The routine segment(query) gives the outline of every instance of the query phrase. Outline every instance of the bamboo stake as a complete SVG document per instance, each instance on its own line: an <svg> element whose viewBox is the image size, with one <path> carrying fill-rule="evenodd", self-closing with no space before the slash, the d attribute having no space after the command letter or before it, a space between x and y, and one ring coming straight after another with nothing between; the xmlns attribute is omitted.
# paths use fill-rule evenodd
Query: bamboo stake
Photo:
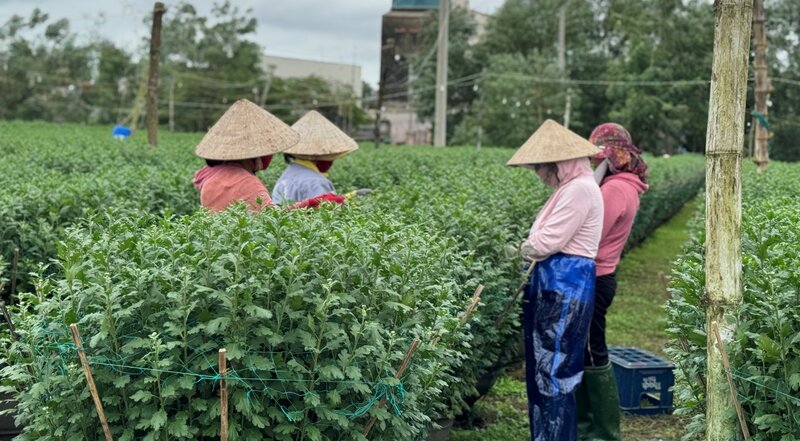
<svg viewBox="0 0 800 441"><path fill-rule="evenodd" d="M11 290L9 300L12 301L14 294L15 296L17 281L19 255L20 253L19 248L15 248L13 260L12 265L12 271Z"/></svg>
<svg viewBox="0 0 800 441"><path fill-rule="evenodd" d="M226 349L219 349L219 365L220 387L220 437L221 441L228 441L228 395L227 386L225 378L227 373Z"/></svg>
<svg viewBox="0 0 800 441"><path fill-rule="evenodd" d="M749 440L751 437L746 421L743 409L739 400L737 390L732 377L728 355L722 340L717 322L713 322L712 327L722 358L722 362L725 369L730 390L731 398L735 404L736 410L740 425L745 441Z"/></svg>
<svg viewBox="0 0 800 441"><path fill-rule="evenodd" d="M741 231L741 167L743 146L751 25L753 14L753 0L715 0L715 22L714 52L711 78L706 147L706 222L705 269L706 273L705 290L707 294L706 323L719 322L722 340L732 338L736 328L735 308L742 302L741 272L742 268ZM734 405L728 393L723 363L713 333L709 332L707 338L706 440L711 441L728 441L735 438L738 431L734 416Z"/></svg>
<svg viewBox="0 0 800 441"><path fill-rule="evenodd" d="M419 339L415 339L410 346L406 353L402 362L395 375L395 378L399 380L407 369L421 342ZM365 437L369 434L377 420L377 416L372 416L365 427L363 433ZM378 405L379 408L384 406L386 401L385 396Z"/></svg>
<svg viewBox="0 0 800 441"><path fill-rule="evenodd" d="M535 263L531 263L523 281L520 285L515 291L512 296L512 300L507 304L505 308L498 317L493 325L495 327L497 327L504 321L505 317L516 303L517 300L520 294L528 284L530 276L535 267Z"/></svg>
<svg viewBox="0 0 800 441"><path fill-rule="evenodd" d="M88 386L94 402L105 436L106 441L114 441L108 425L103 409L102 403L99 396L88 361L82 346L81 337L76 324L71 324L70 329L74 342L76 346Z"/></svg>
<svg viewBox="0 0 800 441"><path fill-rule="evenodd" d="M8 326L9 330L11 336L14 341L18 341L19 339L18 335L17 335L11 318L4 301L0 300L0 310Z"/></svg>
<svg viewBox="0 0 800 441"><path fill-rule="evenodd" d="M470 304L461 318L462 324L468 322L477 307L480 300L481 295L484 289L484 285L479 285L476 290L471 299L471 303ZM432 340L432 345L435 345L439 343L441 339L441 334Z"/></svg>
<svg viewBox="0 0 800 441"><path fill-rule="evenodd" d="M461 319L462 323L465 323L469 321L471 317L478 305L480 301L482 293L484 289L484 285L480 284L477 288L471 299L471 302Z"/></svg>

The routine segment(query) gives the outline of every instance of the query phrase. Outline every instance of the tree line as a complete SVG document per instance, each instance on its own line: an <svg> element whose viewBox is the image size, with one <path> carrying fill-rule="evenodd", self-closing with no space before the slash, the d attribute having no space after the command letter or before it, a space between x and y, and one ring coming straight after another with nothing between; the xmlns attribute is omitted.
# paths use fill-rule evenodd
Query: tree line
<svg viewBox="0 0 800 441"><path fill-rule="evenodd" d="M351 91L336 87L319 77L297 78L274 78L263 63L261 46L255 42L256 21L249 10L242 10L229 1L215 5L208 16L201 15L191 3L183 2L168 9L163 21L159 97L159 114L161 124L187 131L204 131L237 99L246 97L262 105L287 122L293 122L313 107L343 126L363 124L368 118L358 106ZM0 119L38 119L59 122L110 123L142 121L144 108L149 36L135 47L123 47L105 38L95 36L87 38L76 33L68 19L52 17L41 9L34 9L29 16L15 15L0 26ZM148 30L152 18L147 15L139 26ZM168 111L171 100L174 112Z"/></svg>
<svg viewBox="0 0 800 441"><path fill-rule="evenodd" d="M489 22L486 31L479 36L476 22L467 10L456 8L450 17L448 138L451 144L475 144L480 135L482 145L519 146L546 117L563 121L569 94L571 129L586 135L599 123L612 120L625 125L644 149L653 153L702 152L705 145L714 27L713 5L707 0L506 0ZM771 157L780 160L800 160L800 102L799 47L800 3L794 0L766 0L769 70L773 86L768 124L774 135L771 144ZM415 86L421 117L433 117L435 63L422 64L421 56L417 67L421 72ZM565 70L558 65L559 15L563 6L565 17ZM425 47L432 46L437 38L437 16L433 14L425 34ZM747 109L753 109L753 85L751 80ZM468 43L479 37L477 44Z"/></svg>

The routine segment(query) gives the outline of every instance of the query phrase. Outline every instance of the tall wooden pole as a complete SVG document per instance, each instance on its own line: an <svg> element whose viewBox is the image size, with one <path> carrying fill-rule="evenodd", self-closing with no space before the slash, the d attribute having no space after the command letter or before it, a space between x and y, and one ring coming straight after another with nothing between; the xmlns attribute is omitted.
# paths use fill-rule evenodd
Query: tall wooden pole
<svg viewBox="0 0 800 441"><path fill-rule="evenodd" d="M755 109L766 121L768 114L768 104L771 86L769 78L766 59L767 39L765 24L765 17L764 0L753 0L753 43L755 50L754 68L755 72ZM768 143L769 139L769 130L755 117L755 154L753 158L759 172L764 171L769 161Z"/></svg>
<svg viewBox="0 0 800 441"><path fill-rule="evenodd" d="M162 17L165 10L164 3L158 2L154 5L150 47L149 74L147 96L147 121L148 143L153 146L157 146L158 117L157 98L159 80L159 69Z"/></svg>
<svg viewBox="0 0 800 441"><path fill-rule="evenodd" d="M450 0L440 0L439 9L439 23L437 57L436 82L435 116L434 135L434 146L443 147L446 145L447 122L447 101L448 93L447 89L448 75L448 52Z"/></svg>
<svg viewBox="0 0 800 441"><path fill-rule="evenodd" d="M710 329L710 323L718 323L722 341L731 342L734 336L736 322L733 313L742 299L741 271L742 265L740 227L741 221L741 166L743 150L748 68L753 0L715 0L714 6L716 19L706 147L706 262L707 324L709 328L707 334L707 441L730 441L736 439L737 426L734 407L729 392L721 354L714 334Z"/></svg>

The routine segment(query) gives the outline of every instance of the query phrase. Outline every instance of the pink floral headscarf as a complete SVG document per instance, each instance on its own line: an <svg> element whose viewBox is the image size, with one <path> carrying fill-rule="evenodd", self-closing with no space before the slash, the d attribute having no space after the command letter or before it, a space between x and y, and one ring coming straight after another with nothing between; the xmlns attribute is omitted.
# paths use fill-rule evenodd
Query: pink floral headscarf
<svg viewBox="0 0 800 441"><path fill-rule="evenodd" d="M592 159L600 163L603 159L607 160L610 173L614 174L626 172L635 174L640 178L642 182L646 183L648 171L648 167L642 157L642 150L633 144L631 136L627 130L621 125L614 123L605 123L596 127L592 132L590 136L589 141L604 150Z"/></svg>

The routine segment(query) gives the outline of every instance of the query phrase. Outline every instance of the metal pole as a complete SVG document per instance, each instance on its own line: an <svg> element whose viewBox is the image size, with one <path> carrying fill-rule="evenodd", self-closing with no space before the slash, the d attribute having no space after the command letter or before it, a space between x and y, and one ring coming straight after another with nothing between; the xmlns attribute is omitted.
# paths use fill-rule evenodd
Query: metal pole
<svg viewBox="0 0 800 441"><path fill-rule="evenodd" d="M169 129L171 132L175 130L174 117L174 94L175 80L174 75L170 78L169 101Z"/></svg>
<svg viewBox="0 0 800 441"><path fill-rule="evenodd" d="M449 0L440 0L439 11L439 34L437 54L436 87L435 115L434 138L434 145L438 147L444 147L446 144L447 122L447 91L448 69L448 50L449 28Z"/></svg>
<svg viewBox="0 0 800 441"><path fill-rule="evenodd" d="M566 4L560 9L559 16L559 28L558 43L559 47L558 54L558 62L559 68L566 79ZM570 123L571 103L571 88L567 87L565 93L564 127L569 128Z"/></svg>
<svg viewBox="0 0 800 441"><path fill-rule="evenodd" d="M267 69L265 83L262 93L259 100L259 106L264 107L271 85L274 73L274 66L269 66Z"/></svg>
<svg viewBox="0 0 800 441"><path fill-rule="evenodd" d="M386 86L386 74L387 68L386 64L389 62L385 56L385 52L388 47L394 47L393 42L386 41L388 42L381 47L381 59L380 76L379 80L375 122L374 127L374 146L376 149L380 147L381 139L381 129L380 131L382 112L384 89Z"/></svg>

